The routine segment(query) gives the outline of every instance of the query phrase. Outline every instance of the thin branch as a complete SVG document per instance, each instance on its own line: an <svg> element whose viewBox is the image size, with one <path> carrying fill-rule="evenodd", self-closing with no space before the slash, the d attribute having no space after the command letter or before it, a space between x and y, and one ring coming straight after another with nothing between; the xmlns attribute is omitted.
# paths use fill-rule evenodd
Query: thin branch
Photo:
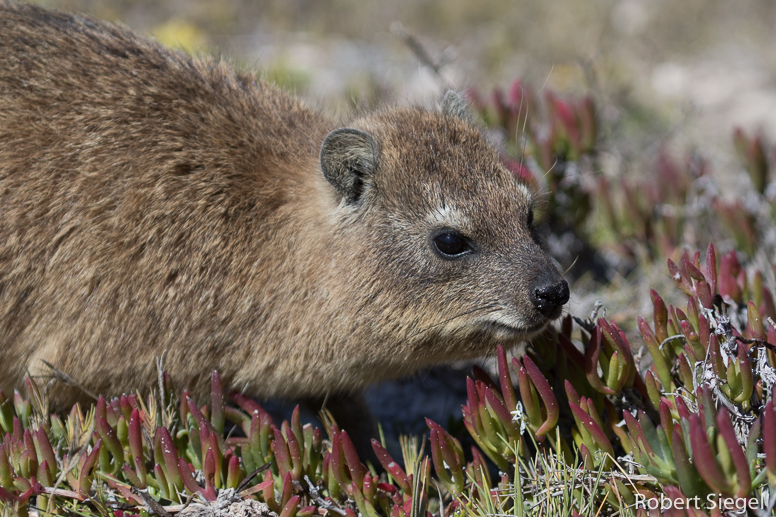
<svg viewBox="0 0 776 517"><path fill-rule="evenodd" d="M98 400L98 396L83 386L70 376L57 368L46 360L40 359L47 367L51 369L54 378L66 385L76 388L95 400Z"/></svg>
<svg viewBox="0 0 776 517"><path fill-rule="evenodd" d="M421 64L433 71L446 90L452 88L449 84L441 75L442 64L438 60L434 60L424 46L420 42L417 37L410 33L398 20L391 25L391 32L400 37L405 44L414 54Z"/></svg>

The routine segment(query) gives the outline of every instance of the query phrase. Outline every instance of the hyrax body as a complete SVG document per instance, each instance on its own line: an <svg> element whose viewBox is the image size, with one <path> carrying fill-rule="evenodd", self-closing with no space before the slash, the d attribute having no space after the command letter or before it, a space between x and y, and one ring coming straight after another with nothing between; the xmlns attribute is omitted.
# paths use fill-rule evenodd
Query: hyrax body
<svg viewBox="0 0 776 517"><path fill-rule="evenodd" d="M218 369L227 384L255 396L299 398L357 390L374 381L400 376L431 364L479 356L530 337L559 314L568 297L568 286L533 237L531 192L517 182L476 128L452 110L386 108L353 120L343 129L277 88L216 60L191 58L109 23L12 2L0 2L0 388L11 389L27 374L48 374L44 359L93 392L110 395L155 385L154 358L166 351L165 366L179 385L202 390L211 370ZM53 389L56 400L73 400L76 390Z"/></svg>

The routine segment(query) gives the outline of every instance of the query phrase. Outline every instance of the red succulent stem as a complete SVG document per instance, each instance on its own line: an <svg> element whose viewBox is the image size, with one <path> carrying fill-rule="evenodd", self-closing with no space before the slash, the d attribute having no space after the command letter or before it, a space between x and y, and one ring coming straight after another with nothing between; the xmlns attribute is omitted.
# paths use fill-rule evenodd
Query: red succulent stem
<svg viewBox="0 0 776 517"><path fill-rule="evenodd" d="M297 439L296 435L290 427L286 427L286 436L289 456L291 461L292 469L291 467L292 477L295 481L299 481L302 475L303 467L302 447Z"/></svg>
<svg viewBox="0 0 776 517"><path fill-rule="evenodd" d="M738 490L736 497L741 498L745 497L750 493L751 487L751 477L748 463L746 456L739 443L727 410L723 406L719 411L716 419L717 427L727 446L730 454L737 474Z"/></svg>
<svg viewBox="0 0 776 517"><path fill-rule="evenodd" d="M240 470L240 464L239 459L236 455L232 455L228 460L227 469L225 488L229 488L236 489L240 482L243 477Z"/></svg>
<svg viewBox="0 0 776 517"><path fill-rule="evenodd" d="M373 449L378 460L383 467L393 478L402 490L409 495L412 493L411 486L405 472L395 461L385 448L376 440L372 439L371 441Z"/></svg>
<svg viewBox="0 0 776 517"><path fill-rule="evenodd" d="M601 393L608 395L616 395L615 391L602 383L597 370L599 357L601 350L601 332L600 327L596 326L592 333L585 351L584 364L584 368L587 379L593 389Z"/></svg>
<svg viewBox="0 0 776 517"><path fill-rule="evenodd" d="M179 472L180 472L183 485L191 494L195 494L202 491L201 487L197 484L188 463L183 458L179 458Z"/></svg>
<svg viewBox="0 0 776 517"><path fill-rule="evenodd" d="M497 348L497 353L499 373L499 379L501 387L501 391L506 407L511 412L516 410L516 399L511 377L509 371L506 355L503 347L500 344Z"/></svg>
<svg viewBox="0 0 776 517"><path fill-rule="evenodd" d="M183 485L176 446L171 436L165 427L159 427L156 432L161 450L163 459L163 465L167 478L171 485L180 489Z"/></svg>
<svg viewBox="0 0 776 517"><path fill-rule="evenodd" d="M299 503L300 496L296 495L291 497L288 501L284 506L279 516L280 517L295 517L297 513L297 507Z"/></svg>
<svg viewBox="0 0 776 517"><path fill-rule="evenodd" d="M519 426L513 420L513 416L507 409L499 395L490 388L486 388L484 393L486 406L489 413L495 417L501 424L509 437L515 440L519 440Z"/></svg>
<svg viewBox="0 0 776 517"><path fill-rule="evenodd" d="M214 500L217 498L216 493L216 458L215 451L209 448L204 455L203 466L203 473L205 480L205 487L203 494L207 500Z"/></svg>
<svg viewBox="0 0 776 517"><path fill-rule="evenodd" d="M534 431L537 437L542 437L555 427L559 417L559 409L556 397L554 395L549 383L539 369L529 357L525 356L523 359L523 363L527 372L543 403L546 411L546 416L544 421L539 428Z"/></svg>
<svg viewBox="0 0 776 517"><path fill-rule="evenodd" d="M711 489L724 496L729 497L733 495L730 485L721 471L718 464L714 453L708 441L706 433L697 414L690 415L690 439L692 454L692 459L698 472Z"/></svg>
<svg viewBox="0 0 776 517"><path fill-rule="evenodd" d="M766 466L768 472L772 478L776 478L776 413L774 410L774 401L772 398L766 405L764 410L763 427L763 449L765 454Z"/></svg>
<svg viewBox="0 0 776 517"><path fill-rule="evenodd" d="M35 431L33 437L40 462L46 461L49 468L48 472L52 479L57 474L57 468L56 457L45 430L43 427L39 427L37 431Z"/></svg>
<svg viewBox="0 0 776 517"><path fill-rule="evenodd" d="M90 454L83 456L79 466L78 479L78 493L85 497L89 491L93 477L93 471L97 463L102 443L102 439L98 439L95 444Z"/></svg>
<svg viewBox="0 0 776 517"><path fill-rule="evenodd" d="M570 407L574 415L590 434L598 447L612 457L614 457L614 452L611 443L601 428L589 414L582 410L582 408L576 404L570 403Z"/></svg>
<svg viewBox="0 0 776 517"><path fill-rule="evenodd" d="M219 435L223 432L225 423L224 400L224 393L220 376L216 371L213 371L211 377L211 411L210 420L214 428Z"/></svg>
<svg viewBox="0 0 776 517"><path fill-rule="evenodd" d="M363 481L366 470L362 465L355 448L347 432L344 429L340 434L342 449L345 456L352 481L355 483L359 490L361 490L363 486Z"/></svg>
<svg viewBox="0 0 776 517"><path fill-rule="evenodd" d="M743 343L739 342L738 345L738 364L740 376L741 391L734 399L736 402L741 403L748 400L751 396L753 391L753 384L754 384L752 367L748 355L747 348Z"/></svg>

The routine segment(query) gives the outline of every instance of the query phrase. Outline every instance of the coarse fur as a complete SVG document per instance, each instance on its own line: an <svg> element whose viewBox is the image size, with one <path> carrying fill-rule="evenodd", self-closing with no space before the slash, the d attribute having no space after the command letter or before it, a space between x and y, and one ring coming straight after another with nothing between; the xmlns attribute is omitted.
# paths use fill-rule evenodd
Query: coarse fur
<svg viewBox="0 0 776 517"><path fill-rule="evenodd" d="M530 221L532 194L503 167L497 153L460 111L460 102L448 99L452 112L405 107L383 109L350 121L347 130L310 109L294 97L222 61L187 56L111 23L4 0L0 5L0 388L11 389L27 374L48 374L44 359L95 393L112 395L154 385L156 374L154 358L166 351L164 366L178 383L201 395L211 370L218 369L226 384L257 397L301 398L359 390L371 382L405 375L427 365L491 353L499 343L509 347L534 334L561 311L540 312L530 298L540 279L558 284L561 275L534 239ZM450 261L434 250L434 235L449 228L466 237L471 252ZM54 399L64 403L78 398L77 389L53 389Z"/></svg>

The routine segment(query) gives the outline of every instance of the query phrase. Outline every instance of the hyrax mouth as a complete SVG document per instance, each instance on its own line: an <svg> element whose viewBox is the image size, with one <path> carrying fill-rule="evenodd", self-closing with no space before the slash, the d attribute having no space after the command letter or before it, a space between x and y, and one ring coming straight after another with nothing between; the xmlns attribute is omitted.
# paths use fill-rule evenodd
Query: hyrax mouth
<svg viewBox="0 0 776 517"><path fill-rule="evenodd" d="M489 324L489 328L497 334L502 334L510 336L518 336L527 338L544 329L549 324L551 320L544 320L528 326L517 328L506 324L494 322Z"/></svg>
<svg viewBox="0 0 776 517"><path fill-rule="evenodd" d="M496 321L487 322L488 329L500 335L504 335L512 337L516 337L529 338L545 329L551 322L561 316L562 312L562 307L557 309L557 314L553 313L550 317L541 316L538 320L529 322L527 324L519 326L514 326L510 324Z"/></svg>
<svg viewBox="0 0 776 517"><path fill-rule="evenodd" d="M558 319L563 313L563 306L569 301L569 292L568 283L563 279L557 280L558 276L550 276L554 279L551 283L536 281L530 293L531 302L534 306L532 314L524 319L514 319L506 315L498 316L485 322L486 328L500 335L528 338L541 331L554 320Z"/></svg>

